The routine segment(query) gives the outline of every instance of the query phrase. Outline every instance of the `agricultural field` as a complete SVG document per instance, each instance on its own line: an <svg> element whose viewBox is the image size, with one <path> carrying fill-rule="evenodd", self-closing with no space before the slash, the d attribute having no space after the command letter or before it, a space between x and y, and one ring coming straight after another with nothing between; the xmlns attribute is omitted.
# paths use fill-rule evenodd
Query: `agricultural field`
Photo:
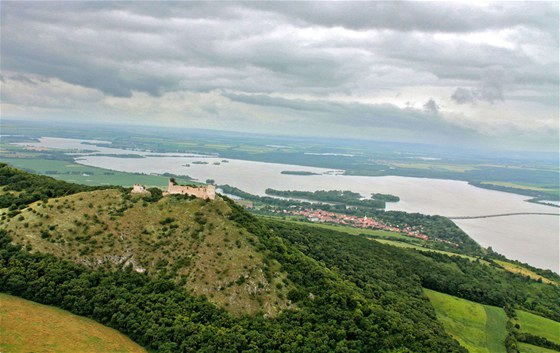
<svg viewBox="0 0 560 353"><path fill-rule="evenodd" d="M464 164L466 165L454 164L446 164L435 162L428 163L395 163L389 164L393 167L398 168L412 169L431 170L436 170L454 172L461 173L475 169L477 165L472 165Z"/></svg>
<svg viewBox="0 0 560 353"><path fill-rule="evenodd" d="M517 309L518 322L521 327L520 330L522 332L526 332L534 335L543 337L557 344L560 344L560 323L540 316L523 311Z"/></svg>
<svg viewBox="0 0 560 353"><path fill-rule="evenodd" d="M41 352L72 353L76 352L101 353L109 352L120 353L146 353L144 349L119 332L86 318L75 315L63 310L29 301L16 297L0 293L0 351L14 353Z"/></svg>
<svg viewBox="0 0 560 353"><path fill-rule="evenodd" d="M99 168L82 165L67 161L43 159L25 158L0 158L0 162L6 163L14 167L38 174L47 175L56 179L79 184L96 186L99 185L115 185L129 187L136 183L152 187L166 187L169 179L170 178L166 176L139 174L120 172ZM189 178L176 178L177 182L181 184L188 183L193 183Z"/></svg>
<svg viewBox="0 0 560 353"><path fill-rule="evenodd" d="M436 311L437 317L443 324L446 331L471 353L497 353L506 352L504 341L507 335L506 324L508 319L503 309L496 307L480 304L430 290L424 289L425 292Z"/></svg>

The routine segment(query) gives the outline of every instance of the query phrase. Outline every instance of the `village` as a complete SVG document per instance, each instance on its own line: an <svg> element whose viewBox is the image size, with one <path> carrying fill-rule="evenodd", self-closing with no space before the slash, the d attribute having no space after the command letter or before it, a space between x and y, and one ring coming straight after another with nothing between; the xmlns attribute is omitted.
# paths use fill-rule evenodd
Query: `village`
<svg viewBox="0 0 560 353"><path fill-rule="evenodd" d="M301 208L302 209L292 209L272 210L273 213L279 213L287 215L300 216L305 218L311 222L316 222L356 227L382 230L401 233L408 236L427 241L429 237L413 227L407 225L397 226L386 224L380 221L366 216L362 217L358 217L353 215L347 215L321 210Z"/></svg>

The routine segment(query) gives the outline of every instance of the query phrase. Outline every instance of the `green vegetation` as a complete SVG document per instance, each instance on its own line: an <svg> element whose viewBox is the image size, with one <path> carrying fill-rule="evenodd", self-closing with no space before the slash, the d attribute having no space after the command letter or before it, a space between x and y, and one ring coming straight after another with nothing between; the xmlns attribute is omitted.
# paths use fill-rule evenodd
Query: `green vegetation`
<svg viewBox="0 0 560 353"><path fill-rule="evenodd" d="M121 353L137 353L146 352L145 350L117 331L101 325L93 320L74 315L66 311L56 308L39 304L12 296L0 293L0 351L14 353L41 352L71 353L78 352L104 353L108 352Z"/></svg>
<svg viewBox="0 0 560 353"><path fill-rule="evenodd" d="M403 278L413 278L423 287L483 304L502 307L508 304L556 320L560 320L560 312L557 300L560 296L560 287L541 283L497 267L491 266L484 262L430 251L422 252L385 245L365 237L350 237L346 234L330 230L267 219L262 219L280 236L296 246L299 250L318 261L324 262L329 268L335 268L345 274L347 280L356 282L360 288L370 285L377 288L379 284L375 281L392 282L383 277L388 275L386 271Z"/></svg>
<svg viewBox="0 0 560 353"><path fill-rule="evenodd" d="M212 294L209 300L235 314L254 314L260 312L272 317L289 305L286 295L290 288L289 283L282 284L286 274L279 271L279 263L265 260L266 254L256 249L259 241L231 221L224 220L224 216L230 212L227 204L220 200L212 202L180 195L154 199L150 196L131 196L127 190L108 189L72 195L31 204L19 216L4 220L0 225L13 237L14 241L38 252L48 253L92 266L99 264L119 268L130 266L137 271L153 273L181 284L192 293L198 295ZM35 176L40 179L47 177Z"/></svg>
<svg viewBox="0 0 560 353"><path fill-rule="evenodd" d="M130 173L120 172L82 165L69 161L56 160L36 158L1 158L2 162L23 170L36 174L47 175L59 180L93 186L102 185L115 185L129 187L135 184L139 184L157 187L166 187L169 177L174 177L170 174L158 175L150 175L135 173ZM189 183L191 179L184 177L175 176L178 182L183 183Z"/></svg>
<svg viewBox="0 0 560 353"><path fill-rule="evenodd" d="M39 200L47 201L50 197L58 197L101 188L101 187L96 188L82 185L69 183L48 177L39 176L27 173L11 167L4 163L0 163L0 186L3 190L0 194L0 208L10 208L10 216L15 216L19 210L32 203Z"/></svg>
<svg viewBox="0 0 560 353"><path fill-rule="evenodd" d="M504 342L507 335L506 327L507 317L502 309L496 307L478 304L470 301L426 289L425 292L436 311L438 318L443 324L447 332L457 339L461 345L468 349L472 353L493 353L506 352Z"/></svg>
<svg viewBox="0 0 560 353"><path fill-rule="evenodd" d="M552 342L560 345L560 323L546 318L541 317L537 315L520 310L517 310L517 316L518 320L516 321L520 326L520 331L523 333L528 333L537 336L543 337Z"/></svg>
<svg viewBox="0 0 560 353"><path fill-rule="evenodd" d="M306 171L291 171L287 170L289 171L281 171L281 174L290 175L308 176L315 175L320 175L320 174L312 172Z"/></svg>
<svg viewBox="0 0 560 353"><path fill-rule="evenodd" d="M398 351L431 352L443 350L447 352L465 352L443 332L418 290L412 296L403 289L403 297L385 294L378 298L348 282L278 239L252 220L250 215L234 211L230 218L243 223L257 233L267 248L275 250L270 254L280 261L296 287L288 293L289 299L297 303L300 310L287 310L274 319L264 319L258 316L236 318L210 304L202 297L194 297L165 279L137 273L130 269L111 271L105 268L87 269L49 255L31 254L9 244L8 238L0 239L0 286L6 292L32 300L60 307L80 315L87 316L121 331L153 352L182 352L201 351L224 352L240 351L325 352L339 351L374 352L392 350ZM399 305L388 305L396 299Z"/></svg>
<svg viewBox="0 0 560 353"><path fill-rule="evenodd" d="M371 195L373 199L363 199L360 194L348 190L344 191L335 190L325 191L323 190L311 192L305 191L282 191L269 188L264 191L268 195L278 196L288 198L304 199L314 201L339 203L348 206L358 206L363 208L384 209L385 207L385 202L397 202L400 200L397 196L375 193Z"/></svg>

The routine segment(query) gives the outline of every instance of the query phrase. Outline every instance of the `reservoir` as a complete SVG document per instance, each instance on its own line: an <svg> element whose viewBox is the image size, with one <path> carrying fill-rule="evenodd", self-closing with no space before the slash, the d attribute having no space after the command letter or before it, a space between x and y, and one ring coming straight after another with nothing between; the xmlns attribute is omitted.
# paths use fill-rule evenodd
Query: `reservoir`
<svg viewBox="0 0 560 353"><path fill-rule="evenodd" d="M528 197L514 194L478 188L461 181L391 176L375 177L341 175L338 171L320 168L229 159L227 163L221 163L224 157L206 156L190 154L160 154L151 157L149 153L103 147L102 154L141 154L146 158L124 158L107 156L83 155L78 157L77 162L86 165L126 172L155 173L170 173L189 176L203 182L207 179L214 179L217 184L228 184L253 194L264 195L265 189L317 191L315 190L350 190L368 197L372 193L384 193L400 196L401 202L387 204L387 209L453 217L477 216L514 213L560 213L560 208L526 202ZM453 220L456 224L483 247L491 246L494 250L511 258L538 267L559 271L560 217L556 215L514 215L501 217ZM25 144L41 147L66 148L99 149L91 145L80 145L80 140L52 138L42 138L41 142ZM307 176L282 174L281 171L307 171L320 174ZM196 164L203 161L208 164Z"/></svg>

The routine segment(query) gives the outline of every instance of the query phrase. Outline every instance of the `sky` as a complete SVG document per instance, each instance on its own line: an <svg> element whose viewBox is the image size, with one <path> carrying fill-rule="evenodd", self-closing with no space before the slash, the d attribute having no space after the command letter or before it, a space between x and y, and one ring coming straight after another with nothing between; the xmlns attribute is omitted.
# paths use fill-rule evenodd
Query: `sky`
<svg viewBox="0 0 560 353"><path fill-rule="evenodd" d="M1 111L4 118L171 126L292 135L336 137L505 149L558 151L559 141L559 2L333 2L124 2L106 1L84 2L0 1L1 16Z"/></svg>

